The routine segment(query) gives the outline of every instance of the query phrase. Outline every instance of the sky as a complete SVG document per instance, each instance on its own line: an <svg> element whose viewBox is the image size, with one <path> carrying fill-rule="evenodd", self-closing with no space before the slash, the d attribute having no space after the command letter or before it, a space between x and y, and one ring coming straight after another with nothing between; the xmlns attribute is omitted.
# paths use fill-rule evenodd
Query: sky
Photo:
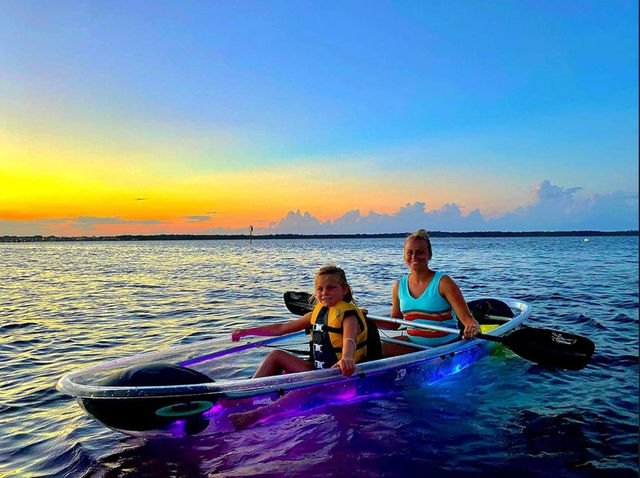
<svg viewBox="0 0 640 478"><path fill-rule="evenodd" d="M247 234L251 224L255 234L294 233L378 233L426 230L451 231L638 230L638 1L591 1L377 1L228 0L224 1L88 1L2 0L0 10L0 235Z"/></svg>

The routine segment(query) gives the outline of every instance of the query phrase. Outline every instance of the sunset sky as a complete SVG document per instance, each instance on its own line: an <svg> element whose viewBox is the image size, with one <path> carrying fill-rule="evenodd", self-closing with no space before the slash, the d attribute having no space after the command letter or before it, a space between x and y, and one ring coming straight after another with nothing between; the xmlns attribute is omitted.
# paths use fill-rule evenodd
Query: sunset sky
<svg viewBox="0 0 640 478"><path fill-rule="evenodd" d="M447 231L486 230L638 229L638 0L594 1L278 1L55 1L5 0L0 3L0 235L100 235L176 233L247 233L250 223L257 234L278 233L404 232L422 228Z"/></svg>

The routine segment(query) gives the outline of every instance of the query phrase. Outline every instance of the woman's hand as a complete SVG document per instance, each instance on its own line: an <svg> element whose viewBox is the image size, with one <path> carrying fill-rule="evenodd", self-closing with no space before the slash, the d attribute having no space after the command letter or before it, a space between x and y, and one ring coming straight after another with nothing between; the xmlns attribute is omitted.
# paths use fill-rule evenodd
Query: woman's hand
<svg viewBox="0 0 640 478"><path fill-rule="evenodd" d="M464 339L470 339L476 336L480 331L480 327L479 323L475 320L473 320L473 322L466 324L464 329L463 334Z"/></svg>
<svg viewBox="0 0 640 478"><path fill-rule="evenodd" d="M331 368L340 368L341 372L344 377L348 377L352 375L355 370L355 366L356 366L355 362L353 358L344 357Z"/></svg>
<svg viewBox="0 0 640 478"><path fill-rule="evenodd" d="M458 319L464 324L463 337L465 339L470 339L476 336L480 331L480 326L471 313L461 291L457 285L449 276L445 275L442 278L439 284L439 292L451 305Z"/></svg>

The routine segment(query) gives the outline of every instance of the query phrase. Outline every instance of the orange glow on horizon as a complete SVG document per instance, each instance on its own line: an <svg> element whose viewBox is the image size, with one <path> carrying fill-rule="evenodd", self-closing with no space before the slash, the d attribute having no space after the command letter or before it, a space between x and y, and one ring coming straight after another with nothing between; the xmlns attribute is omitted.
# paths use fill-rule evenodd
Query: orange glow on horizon
<svg viewBox="0 0 640 478"><path fill-rule="evenodd" d="M89 148L56 143L46 144L0 137L0 155L8 160L0 163L0 219L18 221L57 220L57 224L49 226L63 236L83 233L63 219L84 218L104 218L119 219L126 222L102 224L97 221L88 229L95 235L171 233L204 233L213 229L245 229L250 223L257 227L268 227L271 222L278 222L290 211L308 212L320 221L334 220L349 211L359 209L362 216L373 210L380 214L392 214L412 198L403 199L406 189L391 180L382 187L378 180L364 176L355 181L330 171L340 168L340 164L306 163L305 167L293 168L281 165L254 171L229 171L211 172L191 171L171 160L139 161L132 163L114 157L113 153L88 152ZM173 177L166 171L177 171Z"/></svg>
<svg viewBox="0 0 640 478"><path fill-rule="evenodd" d="M226 229L243 231L251 224L260 229L282 220L290 211L310 214L320 222L332 221L353 210L359 210L361 216L376 214L396 214L406 203L425 202L427 210L433 210L452 200L448 181L428 181L430 176L417 170L411 177L390 171L383 175L370 171L366 159L317 158L302 160L294 167L282 164L231 171L227 169L215 170L216 158L207 164L169 157L152 157L150 151L118 155L114 151L96 150L79 139L74 143L66 143L61 139L35 135L33 140L4 132L0 136L0 220L47 222L47 229L57 236L179 233L205 234ZM473 209L469 205L479 200L471 188L462 187L457 193L466 214Z"/></svg>

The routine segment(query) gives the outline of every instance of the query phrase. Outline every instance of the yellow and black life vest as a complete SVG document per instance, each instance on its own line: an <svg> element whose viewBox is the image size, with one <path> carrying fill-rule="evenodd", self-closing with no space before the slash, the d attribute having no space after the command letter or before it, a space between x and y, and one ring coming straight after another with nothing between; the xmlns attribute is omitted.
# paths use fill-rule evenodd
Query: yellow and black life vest
<svg viewBox="0 0 640 478"><path fill-rule="evenodd" d="M311 358L315 368L330 368L341 359L343 339L343 321L345 313L353 311L362 331L356 336L356 350L354 356L355 363L361 361L367 356L367 324L361 311L355 304L342 301L332 307L328 308L319 303L313 309L311 320Z"/></svg>

